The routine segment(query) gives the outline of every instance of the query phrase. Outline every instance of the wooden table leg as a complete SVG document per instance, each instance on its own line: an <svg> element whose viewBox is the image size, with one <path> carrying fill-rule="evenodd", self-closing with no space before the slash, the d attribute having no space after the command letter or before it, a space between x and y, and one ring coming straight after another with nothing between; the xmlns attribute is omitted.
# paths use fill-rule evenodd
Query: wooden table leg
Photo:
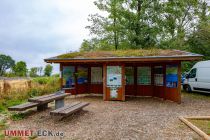
<svg viewBox="0 0 210 140"><path fill-rule="evenodd" d="M42 111L48 108L48 103L45 104L39 105L38 104L37 109L38 111Z"/></svg>
<svg viewBox="0 0 210 140"><path fill-rule="evenodd" d="M63 107L64 107L64 98L57 100L55 100L55 109L57 109Z"/></svg>

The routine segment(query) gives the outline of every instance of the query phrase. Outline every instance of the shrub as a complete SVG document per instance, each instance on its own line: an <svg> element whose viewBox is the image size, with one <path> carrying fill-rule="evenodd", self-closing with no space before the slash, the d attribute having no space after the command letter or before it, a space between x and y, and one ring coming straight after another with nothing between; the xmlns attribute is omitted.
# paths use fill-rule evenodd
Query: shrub
<svg viewBox="0 0 210 140"><path fill-rule="evenodd" d="M25 114L21 113L14 113L16 114L12 114L11 117L12 120L15 121L21 120L25 118Z"/></svg>

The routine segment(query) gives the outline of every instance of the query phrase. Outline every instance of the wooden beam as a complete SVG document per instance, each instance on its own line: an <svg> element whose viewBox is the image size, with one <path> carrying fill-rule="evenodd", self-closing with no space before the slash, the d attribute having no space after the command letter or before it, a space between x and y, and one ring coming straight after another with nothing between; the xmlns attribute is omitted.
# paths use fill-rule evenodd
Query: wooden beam
<svg viewBox="0 0 210 140"><path fill-rule="evenodd" d="M125 86L126 82L125 75L125 66L126 65L122 64L122 80L121 78L122 82L122 101L125 101Z"/></svg>
<svg viewBox="0 0 210 140"><path fill-rule="evenodd" d="M197 127L190 122L186 119L184 117L180 116L179 119L189 127L193 130L204 139L206 140L210 140L210 138L207 134L202 131Z"/></svg>
<svg viewBox="0 0 210 140"><path fill-rule="evenodd" d="M107 93L106 88L107 74L107 69L106 71L107 67L105 63L103 65L103 100L107 100L107 96L106 93L107 95L106 91Z"/></svg>
<svg viewBox="0 0 210 140"><path fill-rule="evenodd" d="M178 103L181 104L181 62L178 62L178 86L177 84L178 88L177 86L178 90Z"/></svg>
<svg viewBox="0 0 210 140"><path fill-rule="evenodd" d="M170 61L188 61L201 60L202 58L202 56L184 56L186 57L181 56L179 57L145 57L137 58L133 57L121 58L95 58L97 59L93 58L81 59L45 59L45 62L50 63L56 63L67 62L78 63L82 63L93 62L91 63L100 62L153 62Z"/></svg>

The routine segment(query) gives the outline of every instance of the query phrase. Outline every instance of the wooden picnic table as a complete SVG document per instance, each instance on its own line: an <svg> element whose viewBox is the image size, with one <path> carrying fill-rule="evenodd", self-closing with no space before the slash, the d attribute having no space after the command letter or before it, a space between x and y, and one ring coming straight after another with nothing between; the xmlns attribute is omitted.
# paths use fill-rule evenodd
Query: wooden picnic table
<svg viewBox="0 0 210 140"><path fill-rule="evenodd" d="M55 101L55 109L56 109L60 108L64 106L64 99L65 97L71 95L69 94L63 93L61 91L51 94L37 97L31 98L28 99L29 102L38 103L37 110L43 110L47 108L48 107L48 103Z"/></svg>

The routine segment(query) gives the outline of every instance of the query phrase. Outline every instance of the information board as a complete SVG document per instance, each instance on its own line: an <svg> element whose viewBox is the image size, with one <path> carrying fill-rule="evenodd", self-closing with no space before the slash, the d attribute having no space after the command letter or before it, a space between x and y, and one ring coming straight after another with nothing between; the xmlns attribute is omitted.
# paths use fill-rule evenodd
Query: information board
<svg viewBox="0 0 210 140"><path fill-rule="evenodd" d="M87 78L88 80L88 68L86 67L79 66L77 70L78 77L77 78L77 83L79 84L83 84L88 82Z"/></svg>
<svg viewBox="0 0 210 140"><path fill-rule="evenodd" d="M151 83L151 67L138 67L137 72L138 81L137 79L138 83L138 84L143 85L150 85Z"/></svg>
<svg viewBox="0 0 210 140"><path fill-rule="evenodd" d="M107 87L121 87L122 85L122 76L121 72L122 70L120 66L107 66Z"/></svg>
<svg viewBox="0 0 210 140"><path fill-rule="evenodd" d="M75 68L74 66L63 66L63 72L62 70L63 80L63 87L65 88L69 88L73 86L74 84L75 86L75 80L74 76Z"/></svg>
<svg viewBox="0 0 210 140"><path fill-rule="evenodd" d="M166 87L171 88L177 88L178 84L178 66L176 65L167 65L166 68Z"/></svg>
<svg viewBox="0 0 210 140"><path fill-rule="evenodd" d="M102 68L100 67L91 67L91 83L97 83L95 84L100 83L104 82L103 81L102 72Z"/></svg>

